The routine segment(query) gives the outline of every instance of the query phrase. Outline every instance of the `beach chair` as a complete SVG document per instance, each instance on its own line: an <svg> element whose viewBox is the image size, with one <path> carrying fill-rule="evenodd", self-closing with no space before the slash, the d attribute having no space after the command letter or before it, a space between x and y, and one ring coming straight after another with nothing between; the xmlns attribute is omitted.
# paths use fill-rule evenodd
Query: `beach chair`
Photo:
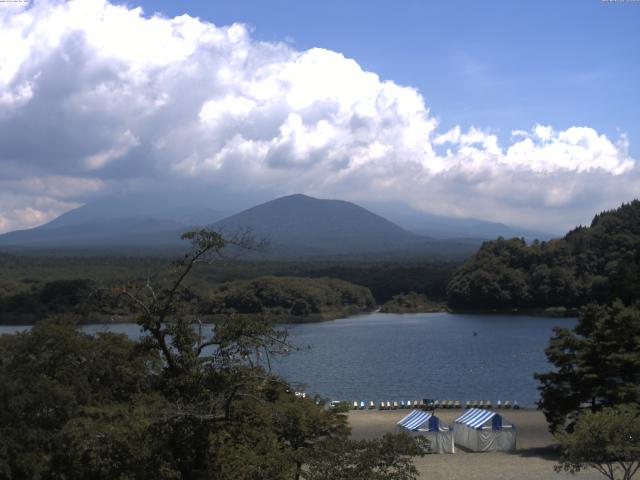
<svg viewBox="0 0 640 480"><path fill-rule="evenodd" d="M394 410L399 408L398 402L397 401L393 401L393 408Z"/></svg>
<svg viewBox="0 0 640 480"><path fill-rule="evenodd" d="M418 406L420 409L424 409L426 406L424 400L420 400L418 404Z"/></svg>
<svg viewBox="0 0 640 480"><path fill-rule="evenodd" d="M472 408L471 407L471 401L467 400L465 404L465 408L468 409Z"/></svg>
<svg viewBox="0 0 640 480"><path fill-rule="evenodd" d="M410 400L408 400L407 403L407 408L412 408L413 404L414 403Z"/></svg>
<svg viewBox="0 0 640 480"><path fill-rule="evenodd" d="M435 409L440 408L440 404L439 400L435 400L433 403L434 410Z"/></svg>
<svg viewBox="0 0 640 480"><path fill-rule="evenodd" d="M487 409L491 409L492 407L492 403L489 399L488 401L485 401L485 405Z"/></svg>
<svg viewBox="0 0 640 480"><path fill-rule="evenodd" d="M375 409L375 405L374 401L370 401L369 404L369 409Z"/></svg>
<svg viewBox="0 0 640 480"><path fill-rule="evenodd" d="M405 409L406 407L406 405L404 401L402 399L400 402L400 407L401 409Z"/></svg>
<svg viewBox="0 0 640 480"><path fill-rule="evenodd" d="M511 402L508 400L507 399L504 403L504 408L506 409L510 409L511 407Z"/></svg>
<svg viewBox="0 0 640 480"><path fill-rule="evenodd" d="M356 410L358 409L358 403L359 402L355 401L353 403L353 409Z"/></svg>
<svg viewBox="0 0 640 480"><path fill-rule="evenodd" d="M393 408L392 403L391 401L387 401L386 404L386 409L390 410L391 409Z"/></svg>
<svg viewBox="0 0 640 480"><path fill-rule="evenodd" d="M454 406L454 408L459 409L461 408L461 401L457 400L456 399Z"/></svg>
<svg viewBox="0 0 640 480"><path fill-rule="evenodd" d="M386 409L385 408L385 403L384 401L380 401L379 405L379 409L382 410Z"/></svg>
<svg viewBox="0 0 640 480"><path fill-rule="evenodd" d="M485 408L484 402L481 399L478 404L478 408L483 409Z"/></svg>
<svg viewBox="0 0 640 480"><path fill-rule="evenodd" d="M517 401L515 400L514 400L512 409L520 409L520 407Z"/></svg>
<svg viewBox="0 0 640 480"><path fill-rule="evenodd" d="M477 400L473 400L471 404L472 408L478 408L478 402Z"/></svg>
<svg viewBox="0 0 640 480"><path fill-rule="evenodd" d="M365 401L360 401L360 409L363 410L367 407L366 406Z"/></svg>

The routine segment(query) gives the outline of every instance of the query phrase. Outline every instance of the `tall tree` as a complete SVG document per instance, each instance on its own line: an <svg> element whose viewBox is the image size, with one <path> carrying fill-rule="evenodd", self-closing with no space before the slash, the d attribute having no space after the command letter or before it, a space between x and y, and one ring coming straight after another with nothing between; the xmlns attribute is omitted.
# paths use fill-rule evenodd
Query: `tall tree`
<svg viewBox="0 0 640 480"><path fill-rule="evenodd" d="M561 446L562 455L560 463L555 467L557 472L562 470L574 473L586 468L593 468L610 480L615 480L619 477L623 480L631 480L640 468L640 410L636 407L624 406L613 408L605 408L598 412L586 412L580 415L573 432L559 435Z"/></svg>
<svg viewBox="0 0 640 480"><path fill-rule="evenodd" d="M574 329L556 329L546 352L549 361L556 367L555 371L535 375L540 382L541 399L539 403L549 422L551 430L555 432L566 428L571 430L578 414L584 407L596 411L603 407L628 403L640 405L640 309L632 307L627 307L619 300L608 306L591 305L584 309L578 323Z"/></svg>

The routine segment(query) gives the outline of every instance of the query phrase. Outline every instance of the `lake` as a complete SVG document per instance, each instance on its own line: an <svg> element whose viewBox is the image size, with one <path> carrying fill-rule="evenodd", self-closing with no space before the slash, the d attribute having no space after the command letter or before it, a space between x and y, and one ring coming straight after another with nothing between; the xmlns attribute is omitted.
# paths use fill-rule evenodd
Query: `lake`
<svg viewBox="0 0 640 480"><path fill-rule="evenodd" d="M344 319L310 324L287 325L291 342L298 347L310 347L274 361L274 369L290 381L304 383L306 392L343 400L411 400L425 398L460 400L517 400L521 406L533 406L538 398L537 384L532 373L550 370L544 353L554 326L572 328L577 320L513 315L476 315L440 313L416 314L389 314L373 313ZM130 324L108 325L109 330L124 333L133 338L139 337L139 326ZM83 328L90 332L105 330L104 325L92 325ZM13 332L27 327L0 327L0 333Z"/></svg>

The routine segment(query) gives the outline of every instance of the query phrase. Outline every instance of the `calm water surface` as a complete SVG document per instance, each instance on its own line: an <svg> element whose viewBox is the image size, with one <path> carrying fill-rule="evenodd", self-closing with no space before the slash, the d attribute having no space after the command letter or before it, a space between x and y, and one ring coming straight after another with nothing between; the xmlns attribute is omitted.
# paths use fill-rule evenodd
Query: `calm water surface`
<svg viewBox="0 0 640 480"><path fill-rule="evenodd" d="M306 382L308 392L317 392L334 399L359 400L392 400L429 398L471 400L517 400L520 404L533 406L539 397L533 373L550 369L544 353L554 326L573 327L577 320L505 315L456 315L444 313L395 315L378 313L329 322L290 326L291 339L295 344L312 346L309 351L296 352L277 362L276 369L291 381Z"/></svg>
<svg viewBox="0 0 640 480"><path fill-rule="evenodd" d="M275 361L274 369L292 382L303 383L306 391L335 399L356 400L412 400L426 397L443 399L514 400L525 406L533 406L538 397L537 386L532 373L549 370L544 352L554 326L573 327L577 320L505 315L466 315L441 313L400 315L375 313L335 321L287 326L292 344L301 347L309 347ZM92 332L108 329L136 338L140 335L139 326L130 324L85 326L85 331ZM0 333L9 333L27 327L0 327Z"/></svg>

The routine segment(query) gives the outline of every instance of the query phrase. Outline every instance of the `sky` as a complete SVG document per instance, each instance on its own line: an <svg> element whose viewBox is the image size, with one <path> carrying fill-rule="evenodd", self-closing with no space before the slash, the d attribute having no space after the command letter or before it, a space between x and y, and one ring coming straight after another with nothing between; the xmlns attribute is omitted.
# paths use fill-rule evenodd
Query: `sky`
<svg viewBox="0 0 640 480"><path fill-rule="evenodd" d="M117 3L99 0L0 3L0 232L40 225L88 201L116 194L149 190L224 191L239 197L266 199L297 192L325 198L340 198L361 203L388 202L442 215L479 218L555 232L589 221L594 214L640 195L640 2L588 0L519 2L507 1L322 1L160 1Z"/></svg>

